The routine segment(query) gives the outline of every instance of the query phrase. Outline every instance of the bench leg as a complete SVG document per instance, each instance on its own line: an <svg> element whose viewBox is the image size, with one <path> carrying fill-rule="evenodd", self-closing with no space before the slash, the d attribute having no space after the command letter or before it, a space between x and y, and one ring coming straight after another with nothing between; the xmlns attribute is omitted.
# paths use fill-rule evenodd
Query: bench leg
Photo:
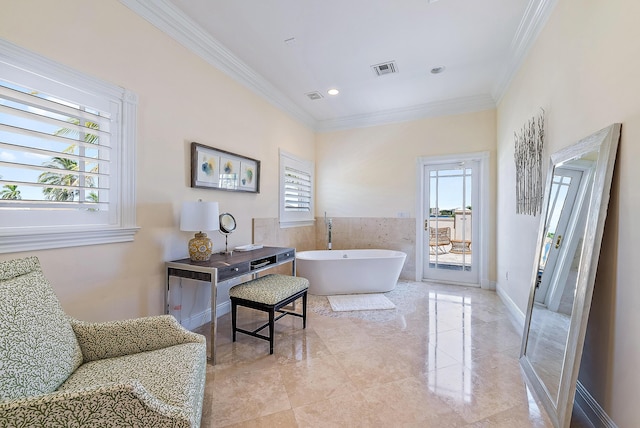
<svg viewBox="0 0 640 428"><path fill-rule="evenodd" d="M237 311L237 305L236 303L232 301L232 341L235 342L236 340L236 331L237 323L236 325Z"/></svg>
<svg viewBox="0 0 640 428"><path fill-rule="evenodd" d="M269 334L270 350L270 354L273 354L274 342L274 334L275 314L275 310L273 307L269 312Z"/></svg>
<svg viewBox="0 0 640 428"><path fill-rule="evenodd" d="M307 328L306 327L307 315L307 293L306 291L303 295L302 300L303 298L303 329Z"/></svg>

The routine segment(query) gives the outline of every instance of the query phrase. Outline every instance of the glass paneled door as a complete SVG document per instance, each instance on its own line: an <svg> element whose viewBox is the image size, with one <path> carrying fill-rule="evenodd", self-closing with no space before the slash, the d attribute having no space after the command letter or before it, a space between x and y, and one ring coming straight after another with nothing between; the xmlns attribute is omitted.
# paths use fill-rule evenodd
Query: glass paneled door
<svg viewBox="0 0 640 428"><path fill-rule="evenodd" d="M550 192L546 223L546 233L543 243L542 253L538 269L535 296L535 303L555 312L559 312L570 315L577 274L577 261L580 257L581 250L578 246L580 239L571 239L571 236L582 236L587 216L583 211L585 192L588 182L591 178L588 173L591 164L584 162L577 162L570 168L563 168L559 167L554 170Z"/></svg>
<svg viewBox="0 0 640 428"><path fill-rule="evenodd" d="M478 229L477 224L479 216L474 216L474 208L478 208L478 161L465 161L460 163L424 165L423 184L424 194L423 267L423 279L475 284L479 284L477 258L474 254L474 243L478 243Z"/></svg>

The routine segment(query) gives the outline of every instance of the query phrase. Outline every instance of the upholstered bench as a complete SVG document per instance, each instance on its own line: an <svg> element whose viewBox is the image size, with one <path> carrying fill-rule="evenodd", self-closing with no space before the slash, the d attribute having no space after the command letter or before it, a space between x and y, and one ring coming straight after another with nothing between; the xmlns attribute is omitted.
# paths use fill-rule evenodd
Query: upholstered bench
<svg viewBox="0 0 640 428"><path fill-rule="evenodd" d="M291 315L303 318L303 328L306 328L307 296L309 281L305 278L276 274L269 274L232 287L229 292L232 308L232 333L233 341L236 342L236 331L269 341L270 345L270 354L273 354L274 340L274 322L287 315ZM237 306L243 306L269 313L269 321L263 325L252 331L247 330L237 327ZM294 302L302 297L302 314L281 308ZM269 326L269 336L257 333ZM275 311L280 314L276 318Z"/></svg>

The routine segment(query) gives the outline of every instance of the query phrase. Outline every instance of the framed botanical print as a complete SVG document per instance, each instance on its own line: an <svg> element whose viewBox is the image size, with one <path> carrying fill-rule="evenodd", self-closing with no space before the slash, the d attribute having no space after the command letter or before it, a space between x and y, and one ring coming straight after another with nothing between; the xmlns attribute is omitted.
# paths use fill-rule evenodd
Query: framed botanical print
<svg viewBox="0 0 640 428"><path fill-rule="evenodd" d="M246 192L259 193L260 167L260 161L255 159L200 144L192 141L191 146L191 187L216 189L220 190Z"/></svg>

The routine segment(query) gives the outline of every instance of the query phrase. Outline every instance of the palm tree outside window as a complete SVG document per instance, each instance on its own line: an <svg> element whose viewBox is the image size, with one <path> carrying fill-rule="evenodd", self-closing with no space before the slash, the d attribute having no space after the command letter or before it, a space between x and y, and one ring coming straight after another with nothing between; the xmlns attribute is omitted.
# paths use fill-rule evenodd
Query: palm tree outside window
<svg viewBox="0 0 640 428"><path fill-rule="evenodd" d="M126 89L87 75L0 39L0 55L3 59L0 69L0 217L0 253L132 241L137 230L135 212L135 131L137 96Z"/></svg>

